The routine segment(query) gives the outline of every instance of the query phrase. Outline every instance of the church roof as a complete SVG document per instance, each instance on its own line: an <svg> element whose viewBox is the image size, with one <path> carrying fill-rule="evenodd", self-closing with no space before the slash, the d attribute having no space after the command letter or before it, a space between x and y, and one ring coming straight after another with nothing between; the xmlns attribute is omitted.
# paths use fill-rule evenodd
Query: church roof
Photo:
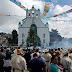
<svg viewBox="0 0 72 72"><path fill-rule="evenodd" d="M25 18L21 21L26 20L26 18Z"/></svg>

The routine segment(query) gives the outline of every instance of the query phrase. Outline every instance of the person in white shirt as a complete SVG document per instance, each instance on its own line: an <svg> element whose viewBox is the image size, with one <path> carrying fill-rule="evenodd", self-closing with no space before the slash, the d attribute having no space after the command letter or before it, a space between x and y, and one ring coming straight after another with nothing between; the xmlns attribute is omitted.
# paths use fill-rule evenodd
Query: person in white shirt
<svg viewBox="0 0 72 72"><path fill-rule="evenodd" d="M21 55L22 52L21 49L19 49L16 51L15 52L17 55L12 58L11 61L12 66L15 70L15 72L22 72L26 70L27 66L26 65L26 61Z"/></svg>
<svg viewBox="0 0 72 72"><path fill-rule="evenodd" d="M8 51L6 51L6 58L4 60L4 66L3 64L4 70L6 72L11 72L11 53Z"/></svg>

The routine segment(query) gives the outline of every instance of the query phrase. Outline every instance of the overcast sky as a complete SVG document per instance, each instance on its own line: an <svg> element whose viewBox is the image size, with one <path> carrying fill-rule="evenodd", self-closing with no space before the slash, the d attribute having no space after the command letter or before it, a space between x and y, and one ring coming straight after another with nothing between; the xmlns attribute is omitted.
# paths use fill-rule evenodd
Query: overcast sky
<svg viewBox="0 0 72 72"><path fill-rule="evenodd" d="M2 31L7 33L11 33L13 29L16 29L18 32L18 23L22 21L22 19L26 18L25 17L11 16L0 16L0 32L2 32ZM48 22L49 24L49 30L53 29L57 29L61 36L64 37L68 38L72 38L72 22L66 22L60 21L61 22L57 21L59 22L54 22L50 20L46 19L45 19L41 21L45 22L44 23ZM26 12L22 9L13 3L9 0L0 0L0 14L3 15L13 15L26 16ZM52 16L56 14L58 14L66 11L70 9L72 9L72 0L51 0L53 4L51 6L49 13L48 12L47 17ZM19 0L22 4L23 5L29 9L33 8L32 7L33 4L36 9L38 9L39 8L41 13L43 13L44 8L45 0ZM68 20L72 21L72 13L68 13L70 14L66 14L66 15L54 18L52 18L50 19L57 20L55 19L60 20L67 20L68 21Z"/></svg>

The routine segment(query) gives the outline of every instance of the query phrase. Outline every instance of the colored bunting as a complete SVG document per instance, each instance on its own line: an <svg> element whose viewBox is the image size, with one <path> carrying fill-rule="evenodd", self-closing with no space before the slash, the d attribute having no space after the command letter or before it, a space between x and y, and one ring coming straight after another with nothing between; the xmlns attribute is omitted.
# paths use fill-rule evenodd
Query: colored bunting
<svg viewBox="0 0 72 72"><path fill-rule="evenodd" d="M12 16L23 17L27 17L25 16L14 15L6 15L0 14L0 16Z"/></svg>
<svg viewBox="0 0 72 72"><path fill-rule="evenodd" d="M50 7L51 3L52 5L51 0L46 0L45 5L45 6L42 18L46 16L49 11Z"/></svg>
<svg viewBox="0 0 72 72"><path fill-rule="evenodd" d="M49 12L50 6L52 4L51 0L46 0L45 4L44 13L43 11L43 16L42 16L38 18L42 18L45 17L47 13ZM27 12L28 12L30 17L31 14L27 8L26 10L26 7L22 5L21 4L18 0L9 0L11 1L23 9ZM72 11L72 9L69 10L60 14L55 15L50 17L46 17L47 18L56 17L64 15L68 13L71 13ZM1 16L1 15L0 14L0 16Z"/></svg>
<svg viewBox="0 0 72 72"><path fill-rule="evenodd" d="M58 20L49 19L50 21L57 22L61 22L59 21L66 22L72 22L72 20ZM12 16L21 17L25 17L25 16L13 15L4 15L0 14L0 16ZM42 17L37 17L33 16L36 18L40 18L39 19Z"/></svg>
<svg viewBox="0 0 72 72"><path fill-rule="evenodd" d="M51 16L51 17L46 17L46 19L49 18L49 19L53 17L58 17L58 16L61 16L65 14L67 14L72 12L72 9L69 10L65 12L62 13L57 15ZM0 16L19 16L19 17L25 17L25 16L19 16L19 15L2 15L1 13ZM32 14L27 10L28 13L29 13L29 17ZM36 18L41 18L41 17L36 17ZM45 15L45 14L44 15ZM35 17L35 16L34 16Z"/></svg>
<svg viewBox="0 0 72 72"><path fill-rule="evenodd" d="M20 4L22 3L17 0L9 0L19 6L21 8L25 10L26 12L26 9L28 12L28 8L27 10L25 6L24 6Z"/></svg>
<svg viewBox="0 0 72 72"><path fill-rule="evenodd" d="M47 18L56 17L60 16L65 15L72 12L72 9L69 10L60 14L55 15L50 17L45 17Z"/></svg>
<svg viewBox="0 0 72 72"><path fill-rule="evenodd" d="M59 21L68 22L72 22L72 20L58 20L48 19L54 22L61 22Z"/></svg>
<svg viewBox="0 0 72 72"><path fill-rule="evenodd" d="M17 0L9 0L12 2L19 6L19 7L23 9L27 12L29 13L29 16L31 14L27 8L26 10L26 7L20 4L22 3Z"/></svg>

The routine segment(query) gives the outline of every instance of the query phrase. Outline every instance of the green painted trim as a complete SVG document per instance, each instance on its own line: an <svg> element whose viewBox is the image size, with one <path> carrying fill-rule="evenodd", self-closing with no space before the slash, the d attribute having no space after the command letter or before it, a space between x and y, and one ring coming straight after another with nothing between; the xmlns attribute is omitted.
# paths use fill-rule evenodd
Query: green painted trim
<svg viewBox="0 0 72 72"><path fill-rule="evenodd" d="M25 18L25 20L23 24L22 25L26 22L27 18Z"/></svg>
<svg viewBox="0 0 72 72"><path fill-rule="evenodd" d="M39 9L38 9L39 11L41 10Z"/></svg>

